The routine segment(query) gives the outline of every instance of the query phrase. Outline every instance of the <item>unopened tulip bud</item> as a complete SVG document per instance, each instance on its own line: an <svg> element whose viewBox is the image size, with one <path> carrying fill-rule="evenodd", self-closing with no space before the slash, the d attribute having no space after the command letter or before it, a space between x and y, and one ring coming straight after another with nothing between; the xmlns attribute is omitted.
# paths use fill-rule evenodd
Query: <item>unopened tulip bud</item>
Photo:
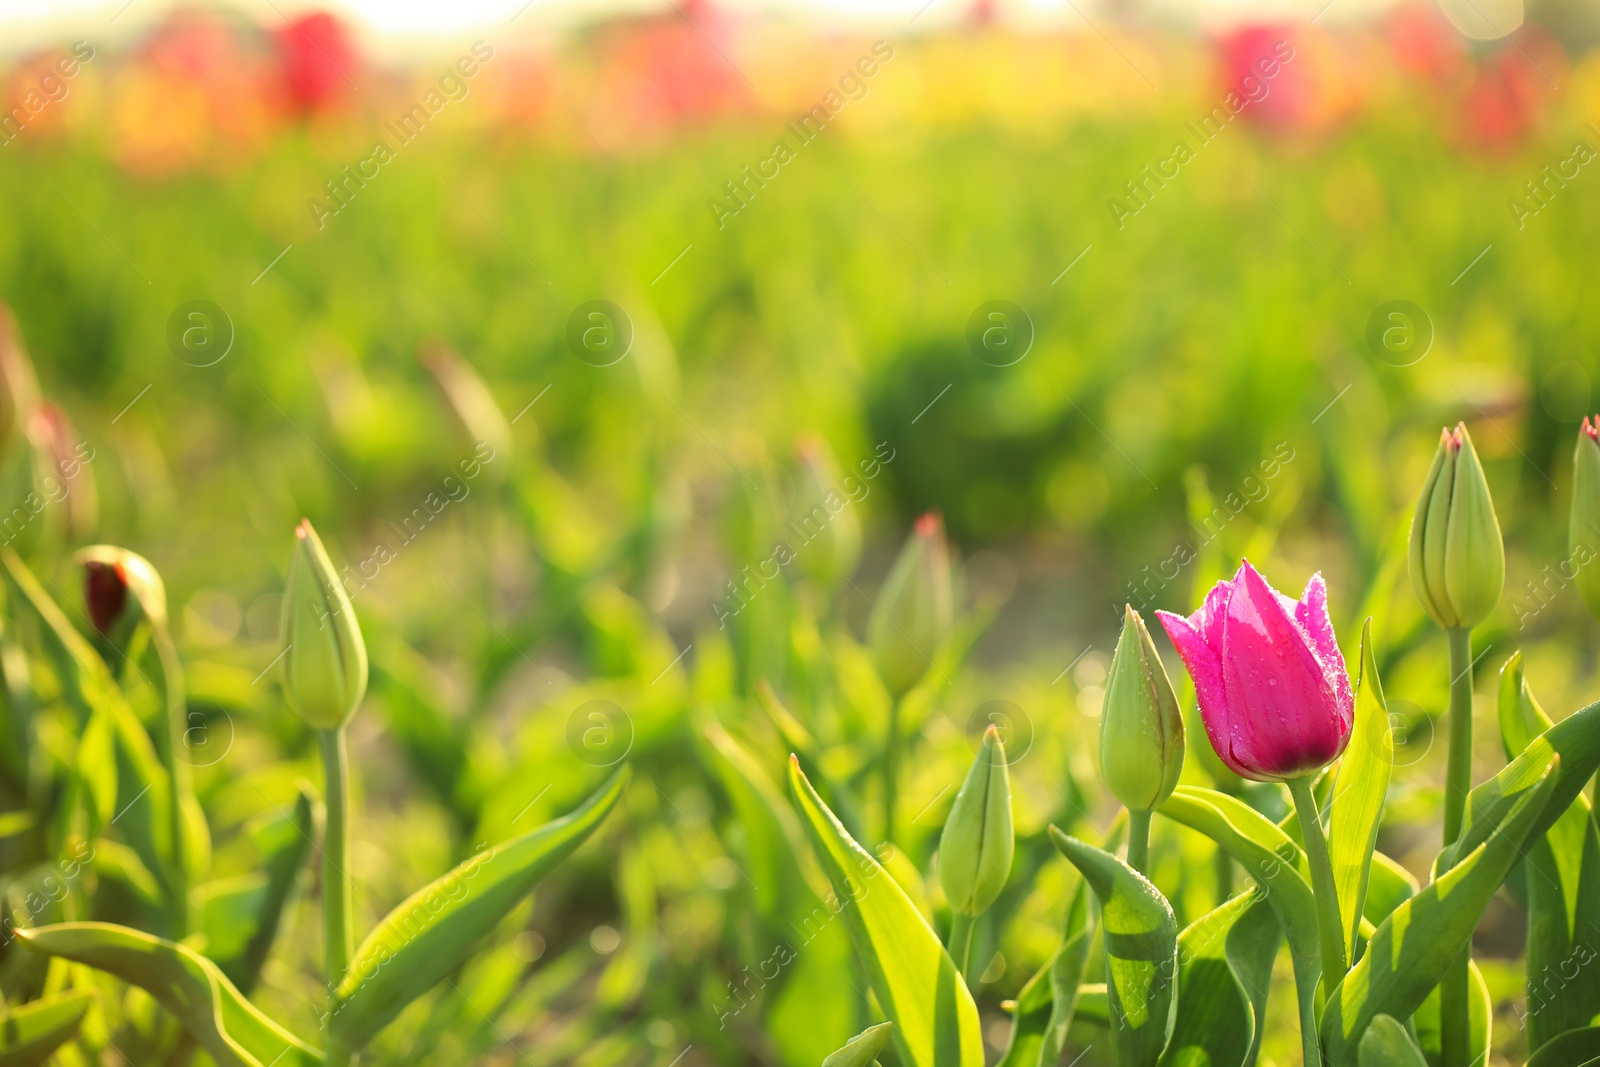
<svg viewBox="0 0 1600 1067"><path fill-rule="evenodd" d="M881 589L868 628L868 639L879 674L892 696L900 698L928 672L952 625L954 595L950 561L941 518L935 511L921 515Z"/></svg>
<svg viewBox="0 0 1600 1067"><path fill-rule="evenodd" d="M1004 887L1011 871L1014 848L1011 791L1004 747L997 727L991 724L984 734L982 745L955 800L940 841L938 865L941 882L952 911L972 918L988 910Z"/></svg>
<svg viewBox="0 0 1600 1067"><path fill-rule="evenodd" d="M323 546L308 520L303 520L296 529L296 544L286 583L282 608L280 635L281 676L287 700L294 712L315 729L333 730L343 725L355 712L365 692L369 667L364 643L352 605Z"/></svg>
<svg viewBox="0 0 1600 1067"><path fill-rule="evenodd" d="M1417 503L1410 535L1409 567L1412 584L1430 617L1443 628L1470 628L1482 622L1498 603L1503 586L1505 566L1501 535L1485 476L1464 424L1459 424L1454 431L1446 429Z"/></svg>
<svg viewBox="0 0 1600 1067"><path fill-rule="evenodd" d="M1183 719L1176 694L1140 614L1127 605L1124 622L1109 672L1101 716L1100 755L1103 778L1113 795L1131 811L1151 811L1165 802L1176 787L1183 764L1185 739Z"/></svg>
<svg viewBox="0 0 1600 1067"><path fill-rule="evenodd" d="M95 545L79 551L74 557L84 571L84 593L90 619L98 632L119 644L141 619L147 619L155 626L166 627L168 616L164 584L158 572L144 557L117 546Z"/></svg>
<svg viewBox="0 0 1600 1067"><path fill-rule="evenodd" d="M795 504L788 526L801 570L819 587L830 592L854 570L860 556L861 536L859 520L853 509L853 501L841 487L837 465L826 444L818 437L806 435L796 445L797 473Z"/></svg>
<svg viewBox="0 0 1600 1067"><path fill-rule="evenodd" d="M1586 416L1578 436L1574 462L1574 485L1569 530L1569 546L1576 569L1575 583L1590 612L1600 617L1600 415L1592 419Z"/></svg>

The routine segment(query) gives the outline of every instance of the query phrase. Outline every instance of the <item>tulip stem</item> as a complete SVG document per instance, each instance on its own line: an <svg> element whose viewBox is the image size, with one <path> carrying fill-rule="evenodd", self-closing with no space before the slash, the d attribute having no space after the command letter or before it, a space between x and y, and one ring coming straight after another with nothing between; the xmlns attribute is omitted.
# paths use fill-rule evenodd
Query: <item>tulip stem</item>
<svg viewBox="0 0 1600 1067"><path fill-rule="evenodd" d="M190 932L189 871L187 809L192 800L193 788L190 767L185 759L187 724L186 696L181 661L170 633L164 624L152 620L151 637L161 668L166 709L166 730L157 751L169 776L172 793L170 808L170 831L172 838L171 892L175 933L174 940L180 940Z"/></svg>
<svg viewBox="0 0 1600 1067"><path fill-rule="evenodd" d="M1304 840L1304 848L1310 868L1320 935L1323 972L1324 996L1329 995L1344 978L1347 971L1343 932L1330 856L1312 789L1312 777L1308 775L1287 781L1291 793Z"/></svg>
<svg viewBox="0 0 1600 1067"><path fill-rule="evenodd" d="M351 880L349 874L349 829L347 819L349 807L348 757L344 726L317 731L321 745L325 779L326 821L323 852L323 903L327 980L330 991L336 989L342 981L353 953L353 908Z"/></svg>
<svg viewBox="0 0 1600 1067"><path fill-rule="evenodd" d="M953 962L958 972L965 977L975 921L975 917L956 911L952 911L950 928L947 947Z"/></svg>
<svg viewBox="0 0 1600 1067"><path fill-rule="evenodd" d="M1451 673L1449 711L1449 740L1443 840L1446 845L1453 843L1461 832L1468 791L1471 787L1472 724L1472 693L1470 631L1464 627L1452 627L1447 630L1449 642L1449 669Z"/></svg>
<svg viewBox="0 0 1600 1067"><path fill-rule="evenodd" d="M1142 875L1147 874L1149 833L1152 813L1146 810L1137 810L1129 809L1127 860L1127 864Z"/></svg>
<svg viewBox="0 0 1600 1067"><path fill-rule="evenodd" d="M1447 628L1450 673L1449 736L1443 839L1446 846L1456 841L1462 831L1467 797L1472 785L1471 772L1473 722L1470 630L1466 627ZM1470 1061L1470 942L1446 972L1440 985L1441 1039L1441 1063L1448 1067L1465 1067Z"/></svg>

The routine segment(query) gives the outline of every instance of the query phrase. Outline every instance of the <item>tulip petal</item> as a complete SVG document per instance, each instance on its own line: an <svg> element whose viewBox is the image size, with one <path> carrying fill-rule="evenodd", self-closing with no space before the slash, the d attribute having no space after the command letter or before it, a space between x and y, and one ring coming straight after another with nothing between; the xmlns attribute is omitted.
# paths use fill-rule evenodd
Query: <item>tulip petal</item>
<svg viewBox="0 0 1600 1067"><path fill-rule="evenodd" d="M1337 698L1341 715L1353 722L1354 697L1347 668L1338 645L1328 608L1326 584L1319 571L1310 578L1301 599L1293 608L1294 618L1309 638L1311 650L1318 661Z"/></svg>
<svg viewBox="0 0 1600 1067"><path fill-rule="evenodd" d="M1208 595L1206 605L1189 618L1158 610L1156 614L1194 681L1202 722L1212 745L1225 765L1238 774L1247 775L1248 771L1234 764L1230 755L1229 713L1219 644L1214 650L1207 642L1203 627L1210 621L1202 617L1213 604L1214 596L1223 609L1215 614L1219 624L1224 619L1230 584L1222 581Z"/></svg>
<svg viewBox="0 0 1600 1067"><path fill-rule="evenodd" d="M1251 769L1251 778L1287 779L1325 765L1341 754L1350 726L1339 710L1332 684L1312 651L1307 636L1283 607L1276 593L1248 563L1241 568L1242 583L1229 600L1221 659L1227 703L1233 713L1229 720L1229 750L1233 760Z"/></svg>

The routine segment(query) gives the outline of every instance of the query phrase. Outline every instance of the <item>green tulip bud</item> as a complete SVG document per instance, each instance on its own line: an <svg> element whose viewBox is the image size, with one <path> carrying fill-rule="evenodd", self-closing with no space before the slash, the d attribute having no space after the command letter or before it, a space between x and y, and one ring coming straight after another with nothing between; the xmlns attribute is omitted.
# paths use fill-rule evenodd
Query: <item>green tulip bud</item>
<svg viewBox="0 0 1600 1067"><path fill-rule="evenodd" d="M984 735L981 747L956 798L941 837L938 864L941 883L953 912L971 917L983 914L994 902L1006 884L1013 862L1014 842L1010 780L1004 748L997 726L990 725Z"/></svg>
<svg viewBox="0 0 1600 1067"><path fill-rule="evenodd" d="M1430 617L1443 628L1471 628L1484 620L1498 603L1503 586L1505 567L1501 534L1482 467L1463 422L1453 431L1446 429L1417 503L1410 534L1409 568L1412 584Z"/></svg>
<svg viewBox="0 0 1600 1067"><path fill-rule="evenodd" d="M882 586L868 626L868 640L878 672L889 692L897 699L905 694L927 673L952 624L954 595L950 561L941 518L936 511L922 514Z"/></svg>
<svg viewBox="0 0 1600 1067"><path fill-rule="evenodd" d="M825 442L815 435L805 435L796 444L797 480L794 508L787 529L795 539L796 556L802 570L819 588L830 592L853 571L859 559L861 548L860 524L850 499L841 489L837 465Z"/></svg>
<svg viewBox="0 0 1600 1067"><path fill-rule="evenodd" d="M1100 735L1101 770L1108 789L1131 811L1151 811L1166 801L1176 786L1183 766L1185 738L1183 718L1176 694L1141 615L1126 605L1124 622L1111 664L1102 707Z"/></svg>
<svg viewBox="0 0 1600 1067"><path fill-rule="evenodd" d="M318 730L334 730L347 722L356 710L367 688L368 668L365 646L353 608L330 559L309 521L303 519L296 531L296 547L289 568L282 605L280 636L281 676L288 704L304 721Z"/></svg>
<svg viewBox="0 0 1600 1067"><path fill-rule="evenodd" d="M1569 530L1569 547L1575 566L1575 583L1590 612L1600 617L1600 566L1593 565L1600 554L1600 415L1592 420L1587 416L1578 435L1574 464L1574 485Z"/></svg>

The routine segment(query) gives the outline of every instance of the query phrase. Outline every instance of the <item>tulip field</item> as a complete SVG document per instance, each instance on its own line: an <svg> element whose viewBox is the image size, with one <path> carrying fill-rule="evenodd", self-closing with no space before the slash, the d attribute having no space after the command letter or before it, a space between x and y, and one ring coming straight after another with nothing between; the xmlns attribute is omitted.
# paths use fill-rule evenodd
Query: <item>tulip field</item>
<svg viewBox="0 0 1600 1067"><path fill-rule="evenodd" d="M0 651L0 1067L710 1067L1600 1067L1600 306L1593 289L1600 230L1600 34L1579 5L1413 3L1194 13L1151 4L948 3L868 13L694 3L619 11L537 5L404 38L338 10L115 3L0 21Z"/></svg>

